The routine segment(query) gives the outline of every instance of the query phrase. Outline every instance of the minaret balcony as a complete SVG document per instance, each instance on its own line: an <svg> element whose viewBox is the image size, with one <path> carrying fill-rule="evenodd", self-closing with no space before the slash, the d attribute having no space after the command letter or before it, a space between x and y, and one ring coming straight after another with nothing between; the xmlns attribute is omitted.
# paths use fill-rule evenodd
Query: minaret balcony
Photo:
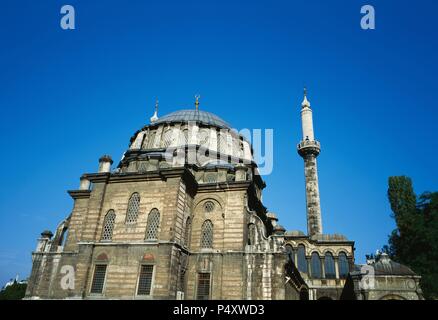
<svg viewBox="0 0 438 320"><path fill-rule="evenodd" d="M309 154L314 154L315 156L319 155L320 151L320 142L316 140L311 140L305 139L307 140L302 140L297 146L298 153L302 156Z"/></svg>

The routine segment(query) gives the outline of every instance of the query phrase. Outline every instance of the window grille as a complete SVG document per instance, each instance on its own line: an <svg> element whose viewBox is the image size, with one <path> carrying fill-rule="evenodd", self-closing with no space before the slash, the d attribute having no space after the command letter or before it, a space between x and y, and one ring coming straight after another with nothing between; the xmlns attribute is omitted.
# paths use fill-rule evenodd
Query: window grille
<svg viewBox="0 0 438 320"><path fill-rule="evenodd" d="M318 253L314 252L313 252L311 256L311 274L312 278L319 279L321 278L321 261L319 256Z"/></svg>
<svg viewBox="0 0 438 320"><path fill-rule="evenodd" d="M212 248L213 246L213 225L211 221L210 220L206 220L202 225L201 232L201 248Z"/></svg>
<svg viewBox="0 0 438 320"><path fill-rule="evenodd" d="M197 300L208 300L210 296L210 274L208 273L199 273L198 276L197 298Z"/></svg>
<svg viewBox="0 0 438 320"><path fill-rule="evenodd" d="M211 174L206 174L205 177L205 183L215 183L216 181L216 174L210 173Z"/></svg>
<svg viewBox="0 0 438 320"><path fill-rule="evenodd" d="M180 145L187 145L188 143L188 129L184 129L181 133L180 138Z"/></svg>
<svg viewBox="0 0 438 320"><path fill-rule="evenodd" d="M95 265L95 267L92 284L91 288L90 293L97 294L101 294L103 291L105 281L107 265L101 264L103 265Z"/></svg>
<svg viewBox="0 0 438 320"><path fill-rule="evenodd" d="M145 161L139 161L138 164L138 169L137 167L138 172L146 172L147 170L147 163L149 162Z"/></svg>
<svg viewBox="0 0 438 320"><path fill-rule="evenodd" d="M151 291L152 280L153 272L153 265L142 265L141 267L138 286L137 293L137 295L150 295Z"/></svg>
<svg viewBox="0 0 438 320"><path fill-rule="evenodd" d="M331 253L327 252L325 255L324 268L325 266L325 277L328 279L332 279L336 278L335 266L334 261L333 255Z"/></svg>
<svg viewBox="0 0 438 320"><path fill-rule="evenodd" d="M140 197L138 193L133 193L130 198L128 204L127 212L126 217L126 221L124 221L128 224L133 224L137 222L138 214L139 213Z"/></svg>
<svg viewBox="0 0 438 320"><path fill-rule="evenodd" d="M221 153L226 153L228 148L227 137L225 133L220 133L219 136L219 149Z"/></svg>
<svg viewBox="0 0 438 320"><path fill-rule="evenodd" d="M103 229L102 233L101 240L112 240L113 231L115 222L116 215L114 211L115 210L109 210L107 214L105 215Z"/></svg>
<svg viewBox="0 0 438 320"><path fill-rule="evenodd" d="M208 130L204 129L200 131L200 135L199 144L204 147L208 147L209 137L210 134Z"/></svg>
<svg viewBox="0 0 438 320"><path fill-rule="evenodd" d="M148 149L153 149L154 147L156 133L154 132L153 132L149 134L148 141Z"/></svg>
<svg viewBox="0 0 438 320"><path fill-rule="evenodd" d="M165 131L163 135L162 140L163 147L169 147L172 141L172 130L169 129Z"/></svg>
<svg viewBox="0 0 438 320"><path fill-rule="evenodd" d="M160 220L160 214L158 210L156 209L152 209L148 216L147 222L146 237L147 240L154 240L158 238L158 231Z"/></svg>
<svg viewBox="0 0 438 320"><path fill-rule="evenodd" d="M214 211L215 207L215 204L211 201L206 201L204 205L204 208L205 212L209 213L213 211Z"/></svg>

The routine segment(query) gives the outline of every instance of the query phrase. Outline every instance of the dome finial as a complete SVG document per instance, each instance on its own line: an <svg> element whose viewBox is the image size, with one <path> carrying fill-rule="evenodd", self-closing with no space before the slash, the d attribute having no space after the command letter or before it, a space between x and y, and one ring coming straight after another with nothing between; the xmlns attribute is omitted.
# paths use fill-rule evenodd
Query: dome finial
<svg viewBox="0 0 438 320"><path fill-rule="evenodd" d="M158 110L159 102L157 97L155 105L155 110L154 114L150 119L151 122L156 122L154 121L158 120Z"/></svg>
<svg viewBox="0 0 438 320"><path fill-rule="evenodd" d="M200 96L201 95L197 94L195 96L195 106L197 112L199 109L199 100Z"/></svg>
<svg viewBox="0 0 438 320"><path fill-rule="evenodd" d="M303 109L305 107L309 107L310 109L310 103L307 99L307 89L308 88L304 87L304 98L302 104Z"/></svg>

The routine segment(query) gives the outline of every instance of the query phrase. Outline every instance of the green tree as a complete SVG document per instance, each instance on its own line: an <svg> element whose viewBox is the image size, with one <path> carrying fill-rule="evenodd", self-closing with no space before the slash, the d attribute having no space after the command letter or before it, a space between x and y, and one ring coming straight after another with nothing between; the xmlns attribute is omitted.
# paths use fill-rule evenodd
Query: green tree
<svg viewBox="0 0 438 320"><path fill-rule="evenodd" d="M427 192L417 198L414 192L411 179L405 176L389 177L388 197L397 227L389 237L389 243L388 252L392 259L408 266L422 277L421 285L424 293L427 298L438 298L438 192L431 193Z"/></svg>
<svg viewBox="0 0 438 320"><path fill-rule="evenodd" d="M1 291L0 292L0 300L21 300L25 295L27 284L15 282Z"/></svg>

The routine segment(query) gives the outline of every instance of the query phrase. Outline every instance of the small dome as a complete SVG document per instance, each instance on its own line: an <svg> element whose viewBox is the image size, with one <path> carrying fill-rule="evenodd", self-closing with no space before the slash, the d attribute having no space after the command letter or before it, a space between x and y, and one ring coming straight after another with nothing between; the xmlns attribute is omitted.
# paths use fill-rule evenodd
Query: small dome
<svg viewBox="0 0 438 320"><path fill-rule="evenodd" d="M202 123L207 125L216 126L216 127L230 129L230 125L222 119L214 114L206 111L196 110L180 110L163 116L158 118L159 119L155 121L151 124L157 124L179 122L184 122L193 121Z"/></svg>
<svg viewBox="0 0 438 320"><path fill-rule="evenodd" d="M284 234L286 230L284 227L279 224L277 224L274 228L274 230L273 228L275 234L279 235L280 234Z"/></svg>
<svg viewBox="0 0 438 320"><path fill-rule="evenodd" d="M408 267L399 263L392 261L386 253L382 253L377 259L377 260L378 261L371 265L374 267L375 273L377 275L415 275L415 273Z"/></svg>
<svg viewBox="0 0 438 320"><path fill-rule="evenodd" d="M287 236L294 236L296 237L305 236L304 232L299 230L291 230L293 231L288 231L284 234Z"/></svg>

